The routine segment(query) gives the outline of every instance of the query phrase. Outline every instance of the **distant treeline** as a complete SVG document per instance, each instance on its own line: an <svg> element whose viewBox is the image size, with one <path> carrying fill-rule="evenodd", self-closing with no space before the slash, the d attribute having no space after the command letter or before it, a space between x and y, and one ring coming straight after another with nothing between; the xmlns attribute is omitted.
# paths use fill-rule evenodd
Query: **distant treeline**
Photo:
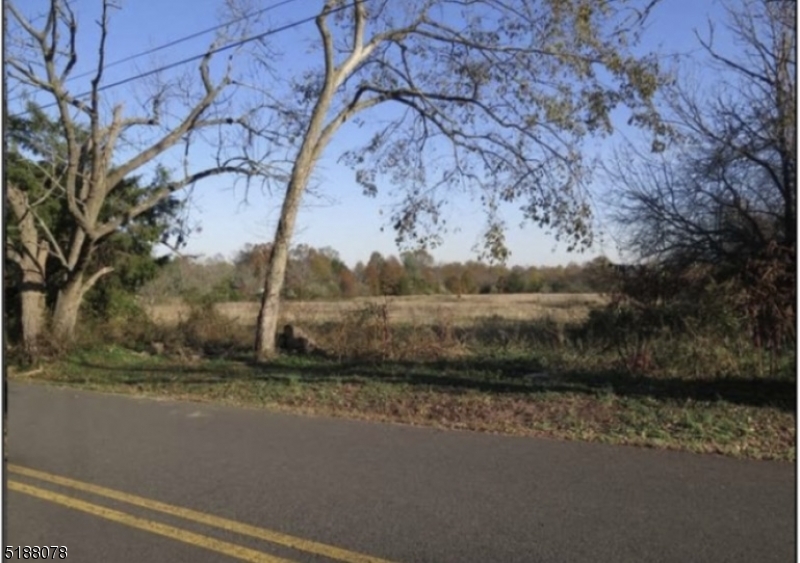
<svg viewBox="0 0 800 563"><path fill-rule="evenodd" d="M307 245L298 245L291 251L284 291L284 298L302 300L348 298L363 296L392 296L433 294L550 293L602 293L610 290L610 279L607 259L600 257L585 263L551 267L489 265L478 261L436 263L430 254L422 250L386 256L374 251L366 263L359 261L352 270L341 259L337 251L331 248L314 248ZM140 295L150 302L180 297L204 297L219 301L254 300L260 295L270 250L269 244L253 245L247 244L231 262L220 257L202 260L189 257L176 258L163 266L159 275L141 290Z"/></svg>

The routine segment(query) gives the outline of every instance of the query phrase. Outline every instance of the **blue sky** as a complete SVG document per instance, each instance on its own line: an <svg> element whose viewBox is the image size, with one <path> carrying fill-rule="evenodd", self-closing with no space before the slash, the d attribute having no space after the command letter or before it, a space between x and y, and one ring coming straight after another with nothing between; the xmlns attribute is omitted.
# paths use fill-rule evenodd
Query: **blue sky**
<svg viewBox="0 0 800 563"><path fill-rule="evenodd" d="M374 199L364 197L350 170L335 163L341 152L355 146L350 137L352 129L344 128L329 147L317 169L316 179L326 199L307 198L299 218L294 242L335 248L349 265L367 259L374 249L386 254L398 253L388 221L391 201L384 193ZM280 199L252 187L245 204L242 186L232 191L229 180L215 179L199 184L193 193L191 219L201 225L202 231L193 235L185 252L192 254L233 256L244 244L265 242L271 239L280 208ZM220 0L124 0L112 17L107 60L115 61L220 23ZM712 17L722 25L720 2L710 0L663 0L653 12L640 50L667 53L696 51L695 29L706 35L708 17ZM607 239L585 254L571 254L551 236L530 225L520 228L522 217L513 204L502 209L508 224L507 242L511 252L510 264L551 265L584 260L603 254L615 259L618 255L614 242ZM473 259L485 217L479 206L466 197L451 200L445 214L451 229L444 236L444 244L431 252L438 261ZM206 35L150 56L109 68L106 79L107 83L202 52L207 48L212 35ZM287 77L303 61L313 60L304 39L316 37L316 28L310 23L274 37L285 54L277 69ZM271 28L312 14L319 1L298 0L267 14L267 20L259 30ZM97 34L91 20L97 17L99 2L95 0L75 0L74 4L81 24L79 49L92 49ZM126 107L136 107L130 97L132 84L109 91L111 98L126 101ZM620 137L613 137L587 145L598 155L607 154ZM18 2L24 13L35 15L42 0ZM619 133L630 136L637 134L621 125ZM82 90L81 80L75 80L75 90ZM75 75L85 69L80 60ZM184 69L192 72L197 63ZM603 186L595 185L593 189L599 192Z"/></svg>

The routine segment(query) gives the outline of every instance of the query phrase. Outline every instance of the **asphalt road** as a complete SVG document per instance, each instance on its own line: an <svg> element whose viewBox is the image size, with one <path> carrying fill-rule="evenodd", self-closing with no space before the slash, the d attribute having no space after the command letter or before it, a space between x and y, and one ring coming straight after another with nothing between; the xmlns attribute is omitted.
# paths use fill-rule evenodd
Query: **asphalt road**
<svg viewBox="0 0 800 563"><path fill-rule="evenodd" d="M70 561L135 563L140 561L201 562L288 560L298 562L348 561L435 562L786 562L796 560L795 466L787 463L758 462L663 451L429 429L282 414L201 404L143 399L11 383L9 409L9 464L5 472L5 546L66 546Z"/></svg>

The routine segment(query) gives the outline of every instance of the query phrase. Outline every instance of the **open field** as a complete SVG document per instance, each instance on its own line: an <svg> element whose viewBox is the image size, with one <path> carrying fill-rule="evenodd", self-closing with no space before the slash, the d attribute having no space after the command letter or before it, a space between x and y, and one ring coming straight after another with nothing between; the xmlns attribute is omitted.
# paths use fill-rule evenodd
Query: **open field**
<svg viewBox="0 0 800 563"><path fill-rule="evenodd" d="M404 324L421 324L434 319L441 320L445 319L455 326L469 324L478 319L496 316L505 319L522 321L548 318L558 322L572 322L584 320L591 308L605 303L605 297L595 294L504 294L500 295L443 295L357 298L349 300L327 301L285 301L282 305L284 322L317 324L339 320L346 315L373 305L388 305L389 322ZM257 319L259 302L229 302L215 305L217 311L240 324L253 325ZM181 303L146 306L148 313L157 323L174 324L188 315L189 306Z"/></svg>

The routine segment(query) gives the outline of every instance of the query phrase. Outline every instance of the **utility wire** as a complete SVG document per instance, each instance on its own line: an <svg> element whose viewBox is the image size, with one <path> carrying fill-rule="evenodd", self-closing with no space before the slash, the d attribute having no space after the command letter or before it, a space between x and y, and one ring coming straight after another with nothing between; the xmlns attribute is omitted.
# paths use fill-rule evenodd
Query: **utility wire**
<svg viewBox="0 0 800 563"><path fill-rule="evenodd" d="M174 46L233 24L243 20L255 17L289 4L297 0L283 0L261 9L217 25L179 38L151 49L134 54L113 62L104 65L104 70L130 61ZM70 77L64 82L68 82L94 74L96 70L90 70ZM29 23L33 23L47 16L46 13L32 19ZM24 96L20 95L11 100L12 104Z"/></svg>
<svg viewBox="0 0 800 563"><path fill-rule="evenodd" d="M313 21L319 16L313 15L279 27L228 44L218 48L209 50L201 54L192 56L115 82L98 87L95 91L100 92L126 84L188 63L238 47L250 42L254 41L292 29ZM354 0L354 1L328 10L326 14L332 14L353 7L359 3L364 3L369 0ZM74 96L73 99L80 99L91 95L93 91L90 90ZM56 106L58 102L53 102L39 108L46 109ZM19 117L31 112L26 109L15 116Z"/></svg>
<svg viewBox="0 0 800 563"><path fill-rule="evenodd" d="M223 23L179 38L169 42L142 52L132 55L105 65L105 69L157 52L220 29L246 19L258 16L298 0L283 0L274 4ZM73 80L91 75L96 71L91 70L68 78L67 82Z"/></svg>

